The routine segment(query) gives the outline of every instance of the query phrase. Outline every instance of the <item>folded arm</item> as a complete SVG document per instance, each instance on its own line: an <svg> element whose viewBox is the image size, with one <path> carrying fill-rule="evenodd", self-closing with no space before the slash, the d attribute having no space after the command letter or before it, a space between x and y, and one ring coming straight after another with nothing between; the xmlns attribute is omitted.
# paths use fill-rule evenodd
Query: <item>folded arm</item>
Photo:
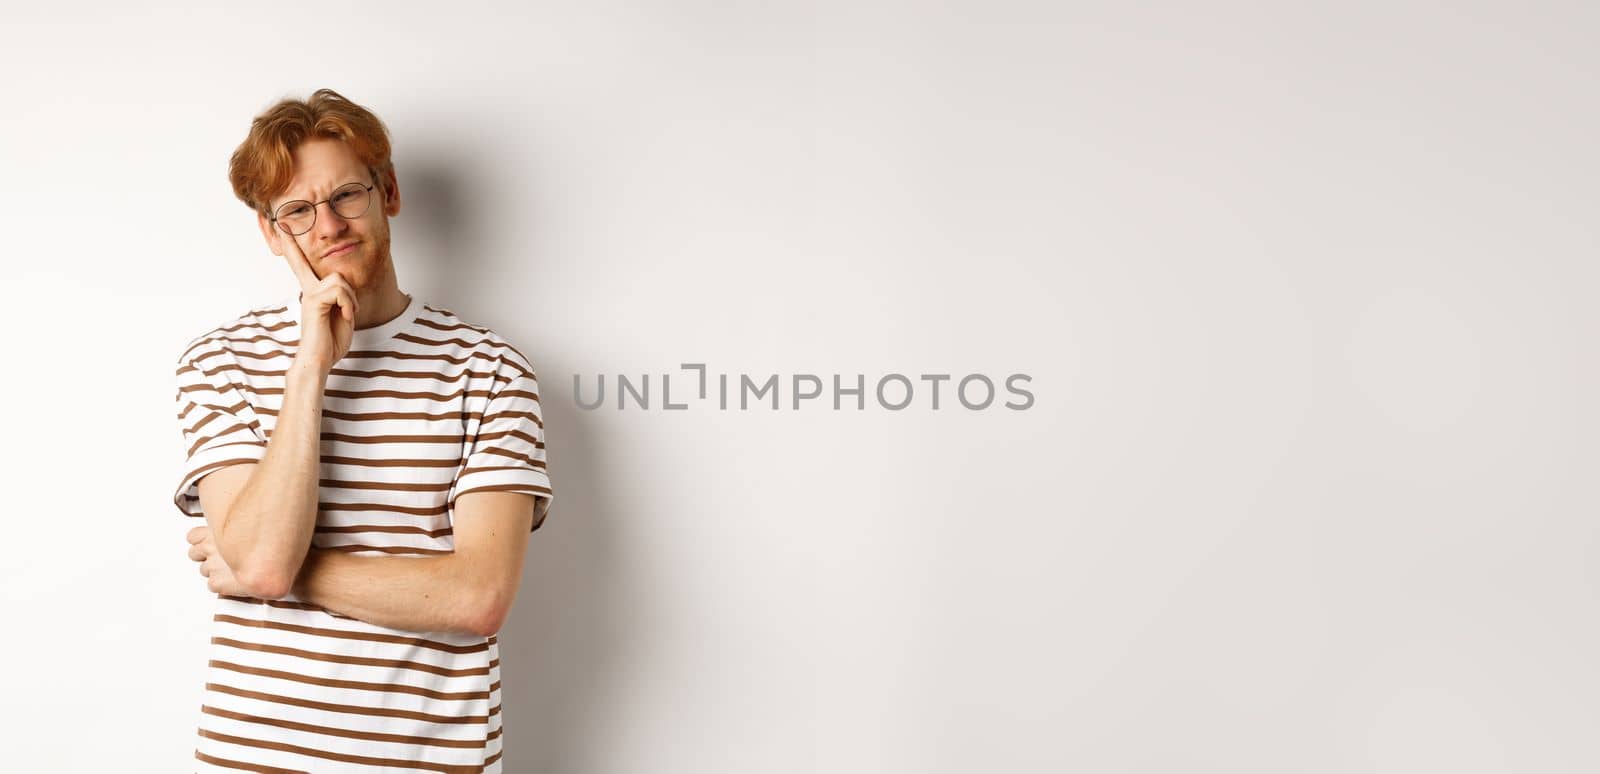
<svg viewBox="0 0 1600 774"><path fill-rule="evenodd" d="M326 375L296 366L288 369L284 402L276 425L260 463L231 465L209 473L198 484L200 501L214 542L236 579L258 598L279 598L288 592L310 545L317 520L321 402Z"/></svg>
<svg viewBox="0 0 1600 774"><path fill-rule="evenodd" d="M453 523L454 553L434 556L387 556L355 555L334 549L311 548L292 590L301 600L377 625L409 631L447 631L488 636L500 630L514 601L531 528L535 501L531 495L511 492L470 492L457 498Z"/></svg>

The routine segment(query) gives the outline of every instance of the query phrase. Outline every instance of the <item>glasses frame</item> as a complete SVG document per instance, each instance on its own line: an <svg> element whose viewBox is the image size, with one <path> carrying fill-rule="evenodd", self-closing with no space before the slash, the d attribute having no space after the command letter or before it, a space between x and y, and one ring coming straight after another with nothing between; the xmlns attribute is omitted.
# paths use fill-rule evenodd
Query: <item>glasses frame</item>
<svg viewBox="0 0 1600 774"><path fill-rule="evenodd" d="M337 187L329 198L315 202L311 202L304 200L290 200L282 203L270 213L269 219L275 226L291 236L299 236L309 232L315 225L319 205L327 203L332 211L341 218L352 220L362 217L370 210L372 189L376 187L376 183L370 184L361 184L357 180ZM348 216L338 213L331 203L331 196L351 185L358 185L365 189L367 196L365 206L360 214L353 216ZM298 232L291 231L286 225L279 222L278 213L290 205L302 203L311 206L312 218L305 230Z"/></svg>

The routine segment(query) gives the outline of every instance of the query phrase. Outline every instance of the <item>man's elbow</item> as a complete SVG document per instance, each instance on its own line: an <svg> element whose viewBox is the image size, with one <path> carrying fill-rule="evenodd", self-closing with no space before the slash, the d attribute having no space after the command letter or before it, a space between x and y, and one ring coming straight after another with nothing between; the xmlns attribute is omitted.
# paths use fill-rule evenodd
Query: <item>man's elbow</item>
<svg viewBox="0 0 1600 774"><path fill-rule="evenodd" d="M255 598L277 600L287 596L291 591L299 571L299 566L291 566L283 562L257 561L247 563L245 567L235 571L235 579Z"/></svg>
<svg viewBox="0 0 1600 774"><path fill-rule="evenodd" d="M498 633L509 616L511 604L511 595L495 590L481 594L476 604L471 606L472 614L465 627L467 631L478 636L489 637Z"/></svg>
<svg viewBox="0 0 1600 774"><path fill-rule="evenodd" d="M292 586L292 579L280 573L266 573L236 572L235 577L251 596L260 599L276 600L287 596Z"/></svg>
<svg viewBox="0 0 1600 774"><path fill-rule="evenodd" d="M234 578L251 597L262 599L280 599L290 594L306 556L304 552L296 557L257 541L242 541L240 537L219 530L213 533L219 552L231 570Z"/></svg>

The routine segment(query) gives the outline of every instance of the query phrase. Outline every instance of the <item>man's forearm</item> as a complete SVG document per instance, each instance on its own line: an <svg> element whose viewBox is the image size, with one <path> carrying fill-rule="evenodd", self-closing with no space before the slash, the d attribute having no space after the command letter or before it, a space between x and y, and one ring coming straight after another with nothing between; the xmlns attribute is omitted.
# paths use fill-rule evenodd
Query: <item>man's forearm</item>
<svg viewBox="0 0 1600 774"><path fill-rule="evenodd" d="M414 632L438 631L487 635L483 623L487 604L485 591L455 554L424 556L360 556L332 549L313 548L308 552L292 591L297 598L372 624Z"/></svg>
<svg viewBox="0 0 1600 774"><path fill-rule="evenodd" d="M322 419L322 398L327 376L314 369L291 366L286 376L282 408L264 456L241 491L229 507L224 525L215 538L220 552L242 581L267 595L288 590L310 545L316 528L320 477L320 438Z"/></svg>

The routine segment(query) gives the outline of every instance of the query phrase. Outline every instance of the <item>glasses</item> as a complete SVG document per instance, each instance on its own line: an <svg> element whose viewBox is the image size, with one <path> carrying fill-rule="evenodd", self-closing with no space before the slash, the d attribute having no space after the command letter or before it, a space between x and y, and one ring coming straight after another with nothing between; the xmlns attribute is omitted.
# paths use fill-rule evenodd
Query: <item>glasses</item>
<svg viewBox="0 0 1600 774"><path fill-rule="evenodd" d="M307 232L314 226L318 204L327 203L340 218L353 219L362 217L370 205L370 192L375 185L364 185L354 181L339 187L327 199L317 202L298 200L289 201L280 206L272 218L273 222L289 234L297 236Z"/></svg>

